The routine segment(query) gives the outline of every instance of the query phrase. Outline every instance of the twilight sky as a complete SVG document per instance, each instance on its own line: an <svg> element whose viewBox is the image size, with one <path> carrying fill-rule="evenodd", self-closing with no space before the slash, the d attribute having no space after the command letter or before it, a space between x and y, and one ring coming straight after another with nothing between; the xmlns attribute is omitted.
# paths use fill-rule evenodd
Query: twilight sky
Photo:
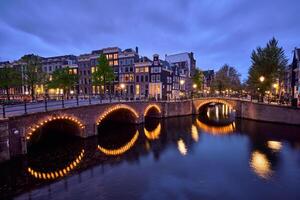
<svg viewBox="0 0 300 200"><path fill-rule="evenodd" d="M79 1L71 0L0 0L0 61L17 59L28 53L33 53L43 56L52 56L66 54L73 54L77 55L90 52L92 50L112 46L118 46L123 49L138 46L141 55L151 56L155 53L159 53L164 58L165 54L194 51L197 62L197 66L203 69L217 69L225 63L237 67L243 78L247 77L251 51L259 45L264 45L271 37L275 36L284 48L289 59L291 58L294 47L300 47L300 0L294 0L152 0L83 0Z"/></svg>

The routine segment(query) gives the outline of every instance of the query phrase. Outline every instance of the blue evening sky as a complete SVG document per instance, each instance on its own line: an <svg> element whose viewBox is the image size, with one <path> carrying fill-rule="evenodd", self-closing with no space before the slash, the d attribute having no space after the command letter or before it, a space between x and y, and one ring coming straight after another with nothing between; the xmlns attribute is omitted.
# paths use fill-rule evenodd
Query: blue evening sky
<svg viewBox="0 0 300 200"><path fill-rule="evenodd" d="M109 0L105 1L99 0L20 0L0 0L0 61L19 59L24 54L33 53L43 56L52 56L66 54L73 54L77 55L105 47L116 46L126 48L138 46L141 54L151 57L154 53L158 53L164 58L164 54L169 54L188 51L193 51L197 60L197 66L203 69L217 69L225 63L236 67L242 75L243 79L247 77L248 68L251 64L250 57L251 51L259 45L264 45L270 39L275 36L286 51L286 56L291 59L293 49L300 46L300 0L294 0Z"/></svg>

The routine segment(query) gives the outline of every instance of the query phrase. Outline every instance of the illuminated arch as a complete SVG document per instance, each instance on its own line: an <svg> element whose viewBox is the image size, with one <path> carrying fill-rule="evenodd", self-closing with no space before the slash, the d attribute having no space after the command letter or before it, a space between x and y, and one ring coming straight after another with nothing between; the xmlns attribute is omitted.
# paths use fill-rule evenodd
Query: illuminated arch
<svg viewBox="0 0 300 200"><path fill-rule="evenodd" d="M133 146L137 140L139 135L138 129L135 134L131 140L123 146L116 149L107 149L103 147L102 148L99 144L97 147L97 149L106 155L113 156L115 156L123 154L133 147Z"/></svg>
<svg viewBox="0 0 300 200"><path fill-rule="evenodd" d="M199 110L202 106L203 106L207 104L214 103L219 103L227 105L229 108L233 109L234 107L232 104L225 100L219 99L208 99L203 101L202 101L198 104L196 108L198 112Z"/></svg>
<svg viewBox="0 0 300 200"><path fill-rule="evenodd" d="M147 106L144 111L144 117L147 116L148 113L150 109L155 108L155 109L159 114L163 113L161 112L161 108L156 104L151 104Z"/></svg>
<svg viewBox="0 0 300 200"><path fill-rule="evenodd" d="M156 128L152 131L148 131L145 127L144 129L144 133L146 137L150 140L153 140L158 139L161 132L161 124L159 123Z"/></svg>
<svg viewBox="0 0 300 200"><path fill-rule="evenodd" d="M58 116L48 116L38 121L40 122L37 123L32 125L29 129L26 134L26 139L29 140L30 140L31 136L39 129L46 125L47 124L52 121L59 120L67 120L73 122L78 125L81 129L84 129L85 126L83 124L79 119L73 116L64 115L60 115Z"/></svg>
<svg viewBox="0 0 300 200"><path fill-rule="evenodd" d="M113 106L105 110L100 116L97 120L96 123L98 125L110 114L115 111L120 109L124 109L129 111L134 115L136 119L139 117L138 113L131 107L127 105L122 104L118 104L118 105Z"/></svg>
<svg viewBox="0 0 300 200"><path fill-rule="evenodd" d="M51 180L66 176L68 173L77 167L77 166L82 160L85 152L83 148L80 153L75 159L62 169L57 170L50 172L42 172L35 170L30 167L27 168L27 172L34 177L38 179Z"/></svg>
<svg viewBox="0 0 300 200"><path fill-rule="evenodd" d="M235 122L230 123L229 125L223 126L210 126L209 124L209 126L200 121L201 120L196 119L196 122L197 126L206 132L210 133L214 135L224 135L232 133L235 129Z"/></svg>

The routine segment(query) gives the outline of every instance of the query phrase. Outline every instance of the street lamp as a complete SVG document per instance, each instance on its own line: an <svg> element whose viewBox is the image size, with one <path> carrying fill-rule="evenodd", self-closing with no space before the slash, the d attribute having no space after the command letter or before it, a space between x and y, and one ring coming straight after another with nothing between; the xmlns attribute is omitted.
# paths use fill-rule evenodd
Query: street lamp
<svg viewBox="0 0 300 200"><path fill-rule="evenodd" d="M123 98L123 91L125 87L125 84L121 83L120 86L121 90L121 94Z"/></svg>
<svg viewBox="0 0 300 200"><path fill-rule="evenodd" d="M197 86L197 84L193 84L192 97L193 99L194 97L194 90L196 90Z"/></svg>
<svg viewBox="0 0 300 200"><path fill-rule="evenodd" d="M183 90L183 85L185 84L185 80L182 79L180 80L181 90ZM185 90L183 93L185 97Z"/></svg>
<svg viewBox="0 0 300 200"><path fill-rule="evenodd" d="M265 78L264 76L260 76L259 79L259 80L261 83L264 82Z"/></svg>

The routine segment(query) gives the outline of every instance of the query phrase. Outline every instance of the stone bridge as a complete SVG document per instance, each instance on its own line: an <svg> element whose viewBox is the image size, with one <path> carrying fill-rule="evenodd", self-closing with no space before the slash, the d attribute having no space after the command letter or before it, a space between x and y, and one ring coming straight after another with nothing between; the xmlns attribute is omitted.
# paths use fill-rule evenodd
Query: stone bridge
<svg viewBox="0 0 300 200"><path fill-rule="evenodd" d="M285 123L287 119L294 124L300 124L300 112L296 109L283 108L279 106L274 106L262 104L256 104L251 102L232 99L216 98L204 98L202 99L189 100L173 102L167 102L163 101L159 102L128 102L110 103L68 108L45 112L41 112L25 115L12 117L0 121L0 161L9 159L10 157L22 154L26 154L28 142L34 134L38 134L40 129L49 123L60 123L67 122L73 124L79 137L86 138L92 136L97 135L97 126L106 120L112 120L136 124L143 123L146 117L155 117L160 118L199 114L199 110L205 105L212 103L220 103L225 104L232 108L236 112L236 116L238 117L268 121L282 122ZM277 114L281 116L276 118ZM279 112L284 112L279 114Z"/></svg>

